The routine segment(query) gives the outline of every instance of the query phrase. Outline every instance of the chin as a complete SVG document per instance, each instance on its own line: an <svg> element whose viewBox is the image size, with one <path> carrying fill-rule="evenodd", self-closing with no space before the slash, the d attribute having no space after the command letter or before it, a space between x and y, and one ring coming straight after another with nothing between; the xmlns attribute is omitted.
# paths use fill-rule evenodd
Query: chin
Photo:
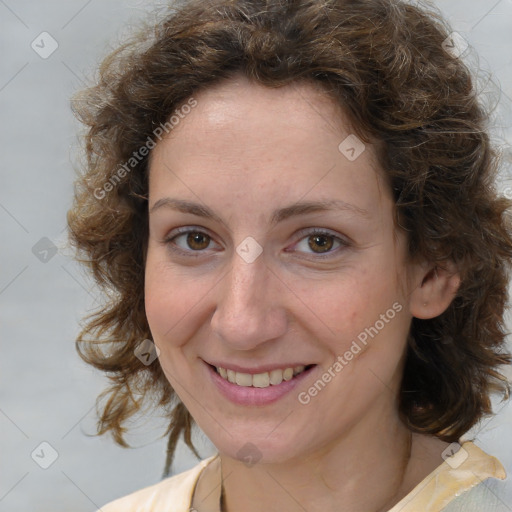
<svg viewBox="0 0 512 512"><path fill-rule="evenodd" d="M236 428L236 434L231 435L221 429L222 433L216 432L211 434L205 432L217 449L221 455L241 462L248 466L256 464L278 464L286 462L296 458L304 453L305 446L301 448L301 444L296 441L297 434L284 430L278 434L274 431L271 435L266 434L261 436L255 435L256 428L254 424L250 425L245 425L238 425Z"/></svg>

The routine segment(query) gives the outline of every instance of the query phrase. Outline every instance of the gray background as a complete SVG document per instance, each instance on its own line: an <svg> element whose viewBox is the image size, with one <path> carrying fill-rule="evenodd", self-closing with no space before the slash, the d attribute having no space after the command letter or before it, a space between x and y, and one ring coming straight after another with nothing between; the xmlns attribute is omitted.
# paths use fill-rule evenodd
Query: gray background
<svg viewBox="0 0 512 512"><path fill-rule="evenodd" d="M0 277L0 328L2 344L0 406L1 459L0 474L0 512L25 510L91 512L112 499L158 481L163 467L165 442L159 438L160 418L145 418L130 438L136 449L119 449L110 438L94 438L94 400L105 384L103 377L80 361L73 346L83 314L94 307L97 293L66 247L65 214L70 205L78 151L77 124L69 110L69 97L81 86L103 57L132 24L156 3L131 0L78 0L28 1L0 0L0 128L2 141L0 203L1 254ZM435 1L453 26L476 50L467 57L492 79L485 85L491 99L501 93L494 116L495 140L506 149L509 160L512 137L512 0L441 0ZM480 446L499 457L512 475L512 406L497 403L498 415L475 429ZM53 54L44 60L30 46L42 31L49 32L59 45ZM197 463L188 451L180 446L174 471L181 472ZM51 462L52 451L39 443L47 441L59 456L47 470L40 467L32 457L42 464ZM512 510L511 483L500 495ZM199 436L203 457L212 453L212 446ZM49 241L57 247L57 253L46 252ZM506 167L503 176L504 187L509 177Z"/></svg>

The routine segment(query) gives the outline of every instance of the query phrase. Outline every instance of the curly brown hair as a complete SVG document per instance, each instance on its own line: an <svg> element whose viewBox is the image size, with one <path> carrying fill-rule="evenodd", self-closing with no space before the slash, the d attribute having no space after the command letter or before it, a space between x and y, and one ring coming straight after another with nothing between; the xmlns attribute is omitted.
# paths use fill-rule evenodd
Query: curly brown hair
<svg viewBox="0 0 512 512"><path fill-rule="evenodd" d="M106 304L89 317L76 342L79 353L86 362L107 373L112 385L99 397L99 435L111 431L117 443L126 446L124 423L139 410L144 399L151 397L170 414L167 471L180 435L195 452L191 439L192 418L171 387L158 362L145 366L134 353L136 346L151 335L144 309L144 272L148 230L148 151L140 152L155 134L155 127L164 125L196 92L240 72L266 87L281 87L304 79L320 86L347 112L356 132L363 141L381 140L380 163L388 178L396 201L395 224L407 233L410 259L422 258L439 267L449 259L455 263L462 282L449 308L434 320L412 319L400 398L400 413L411 430L436 436L450 443L457 440L485 415L491 413L490 393L498 391L509 397L508 381L498 372L500 365L512 362L505 348L504 316L512 248L511 230L507 215L511 203L497 193L495 183L499 167L498 154L487 133L489 116L479 100L469 66L442 47L451 30L437 11L396 0L192 0L170 9L161 20L146 27L103 60L97 82L74 97L73 111L88 128L85 138L87 163L76 184L74 205L68 214L70 237L80 260L86 264L107 296Z"/></svg>

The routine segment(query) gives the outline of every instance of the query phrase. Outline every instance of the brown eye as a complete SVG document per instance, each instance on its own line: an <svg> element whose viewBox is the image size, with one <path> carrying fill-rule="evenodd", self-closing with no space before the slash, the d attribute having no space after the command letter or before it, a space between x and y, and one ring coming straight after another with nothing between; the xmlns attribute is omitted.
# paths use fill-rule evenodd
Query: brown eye
<svg viewBox="0 0 512 512"><path fill-rule="evenodd" d="M316 234L308 237L308 245L314 252L318 253L322 253L330 251L334 245L333 236L329 235L320 235Z"/></svg>
<svg viewBox="0 0 512 512"><path fill-rule="evenodd" d="M325 258L337 255L342 249L348 247L350 244L341 237L323 229L315 228L317 229L301 231L301 234L305 235L298 242L294 247L294 252L305 253L310 255L316 255L318 260L319 259Z"/></svg>
<svg viewBox="0 0 512 512"><path fill-rule="evenodd" d="M172 250L184 254L188 253L191 256L199 255L207 249L208 249L213 242L212 238L206 233L200 230L185 228L186 229L181 228L173 235L168 236L163 242Z"/></svg>
<svg viewBox="0 0 512 512"><path fill-rule="evenodd" d="M209 236L203 233L199 232L191 232L187 234L186 242L189 248L193 250L201 250L206 249L209 245L211 240Z"/></svg>

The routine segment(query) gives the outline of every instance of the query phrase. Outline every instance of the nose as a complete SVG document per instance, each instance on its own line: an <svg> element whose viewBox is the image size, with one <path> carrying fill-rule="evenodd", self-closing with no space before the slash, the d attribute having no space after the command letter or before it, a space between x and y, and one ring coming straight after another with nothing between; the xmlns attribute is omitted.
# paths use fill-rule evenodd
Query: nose
<svg viewBox="0 0 512 512"><path fill-rule="evenodd" d="M234 350L253 350L269 341L280 337L286 332L287 326L286 312L282 302L284 286L272 270L268 268L262 255L250 264L245 261L235 252L230 269L218 285L217 305L211 320L211 328L216 335Z"/></svg>

